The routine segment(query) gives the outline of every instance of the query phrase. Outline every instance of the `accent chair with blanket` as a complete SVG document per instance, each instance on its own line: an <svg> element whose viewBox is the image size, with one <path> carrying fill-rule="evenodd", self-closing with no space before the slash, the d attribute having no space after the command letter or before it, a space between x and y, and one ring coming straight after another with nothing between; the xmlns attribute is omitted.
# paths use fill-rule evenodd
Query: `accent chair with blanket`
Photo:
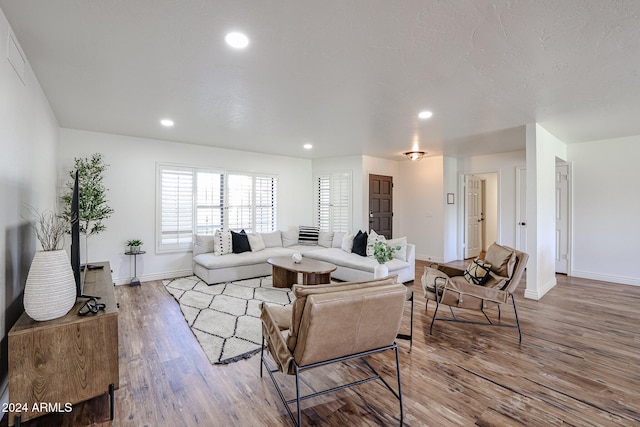
<svg viewBox="0 0 640 427"><path fill-rule="evenodd" d="M493 243L487 250L484 260L476 259L471 262L466 270L443 265L426 267L421 280L427 307L430 300L437 302L430 328L431 335L435 320L454 321L468 323L517 328L519 333L519 342L523 341L518 317L514 293L520 282L529 256L525 253L506 246ZM499 322L501 315L500 308L503 304L507 304L511 300L515 315L516 324L494 323L485 311L497 306ZM455 315L453 308L458 308L479 311L485 316L487 322L476 322L458 319ZM442 318L437 316L440 305L449 306L453 318Z"/></svg>

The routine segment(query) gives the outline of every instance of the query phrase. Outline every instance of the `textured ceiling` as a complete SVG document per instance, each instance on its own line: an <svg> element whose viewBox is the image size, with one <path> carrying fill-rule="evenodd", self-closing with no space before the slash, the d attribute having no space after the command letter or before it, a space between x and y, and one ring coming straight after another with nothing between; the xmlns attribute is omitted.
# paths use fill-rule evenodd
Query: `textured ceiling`
<svg viewBox="0 0 640 427"><path fill-rule="evenodd" d="M432 154L463 155L524 149L524 124L536 121L560 139L569 143L640 134L640 0L541 0L519 1L338 0L218 1L190 0L0 0L0 6L13 28L62 127L66 127L309 158L363 154L399 160L415 144ZM229 30L243 30L252 40L246 51L228 49L222 39ZM157 122L167 116L177 123L173 129L162 128ZM421 109L433 110L433 118L422 122L416 115ZM311 152L301 148L306 141L315 145Z"/></svg>

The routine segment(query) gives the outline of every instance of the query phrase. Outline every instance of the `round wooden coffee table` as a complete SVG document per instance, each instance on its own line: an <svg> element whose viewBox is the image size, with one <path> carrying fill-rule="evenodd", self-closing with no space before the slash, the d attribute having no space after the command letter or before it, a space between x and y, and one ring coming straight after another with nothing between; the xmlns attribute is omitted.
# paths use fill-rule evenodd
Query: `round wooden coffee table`
<svg viewBox="0 0 640 427"><path fill-rule="evenodd" d="M290 287L294 284L298 283L298 273L303 274L303 285L326 284L330 283L330 273L336 270L336 266L327 262L302 257L301 263L294 263L290 256L271 257L266 261L272 265L272 278L273 286L279 288Z"/></svg>

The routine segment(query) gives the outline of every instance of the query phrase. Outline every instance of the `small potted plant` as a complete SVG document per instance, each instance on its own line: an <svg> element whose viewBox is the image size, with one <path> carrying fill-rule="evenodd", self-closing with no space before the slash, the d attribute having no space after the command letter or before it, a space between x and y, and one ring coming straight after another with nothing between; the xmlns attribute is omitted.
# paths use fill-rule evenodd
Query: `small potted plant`
<svg viewBox="0 0 640 427"><path fill-rule="evenodd" d="M136 254L140 252L140 249L143 244L142 240L136 239L131 239L126 242L126 244L129 248L129 252Z"/></svg>
<svg viewBox="0 0 640 427"><path fill-rule="evenodd" d="M391 247L388 243L383 241L379 241L374 244L374 252L373 257L377 260L378 264L374 271L374 278L379 278L388 276L388 268L385 263L393 259L393 253L397 250L401 250L400 246Z"/></svg>

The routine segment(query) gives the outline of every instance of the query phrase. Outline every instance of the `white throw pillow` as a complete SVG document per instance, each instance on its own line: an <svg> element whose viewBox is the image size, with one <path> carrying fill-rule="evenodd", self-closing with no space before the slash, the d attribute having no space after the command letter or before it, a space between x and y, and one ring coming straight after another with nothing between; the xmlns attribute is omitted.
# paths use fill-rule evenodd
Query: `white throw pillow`
<svg viewBox="0 0 640 427"><path fill-rule="evenodd" d="M374 253L374 244L377 242L382 241L386 241L385 235L381 235L377 234L374 230L371 230L367 241L366 255L369 257L373 257Z"/></svg>
<svg viewBox="0 0 640 427"><path fill-rule="evenodd" d="M288 247L299 244L298 243L298 238L299 230L296 226L296 228L291 228L288 230L282 231L282 246L284 247Z"/></svg>
<svg viewBox="0 0 640 427"><path fill-rule="evenodd" d="M262 237L261 235L252 233L247 234L247 235L249 242L250 247L252 252L257 252L262 250L266 247Z"/></svg>
<svg viewBox="0 0 640 427"><path fill-rule="evenodd" d="M353 244L355 235L351 234L346 234L343 238L342 240L341 249L346 252L351 253L353 248Z"/></svg>
<svg viewBox="0 0 640 427"><path fill-rule="evenodd" d="M400 250L396 250L393 254L393 258L398 259L402 261L407 261L407 240L406 236L400 238L392 239L387 241L388 244L393 247L400 246Z"/></svg>
<svg viewBox="0 0 640 427"><path fill-rule="evenodd" d="M224 231L216 230L214 237L214 255L222 255L232 253L232 240L231 231Z"/></svg>
<svg viewBox="0 0 640 427"><path fill-rule="evenodd" d="M343 239L346 234L349 234L346 232L334 232L333 240L332 243L332 247L335 248L341 248L342 246Z"/></svg>
<svg viewBox="0 0 640 427"><path fill-rule="evenodd" d="M282 237L281 232L279 230L269 233L262 233L258 234L262 237L262 239L266 248L277 247L282 247Z"/></svg>
<svg viewBox="0 0 640 427"><path fill-rule="evenodd" d="M193 251L194 256L204 253L209 253L214 252L214 235L195 235L195 242L194 246Z"/></svg>
<svg viewBox="0 0 640 427"><path fill-rule="evenodd" d="M329 248L333 247L332 246L334 236L334 232L332 232L320 231L318 237L318 246Z"/></svg>

